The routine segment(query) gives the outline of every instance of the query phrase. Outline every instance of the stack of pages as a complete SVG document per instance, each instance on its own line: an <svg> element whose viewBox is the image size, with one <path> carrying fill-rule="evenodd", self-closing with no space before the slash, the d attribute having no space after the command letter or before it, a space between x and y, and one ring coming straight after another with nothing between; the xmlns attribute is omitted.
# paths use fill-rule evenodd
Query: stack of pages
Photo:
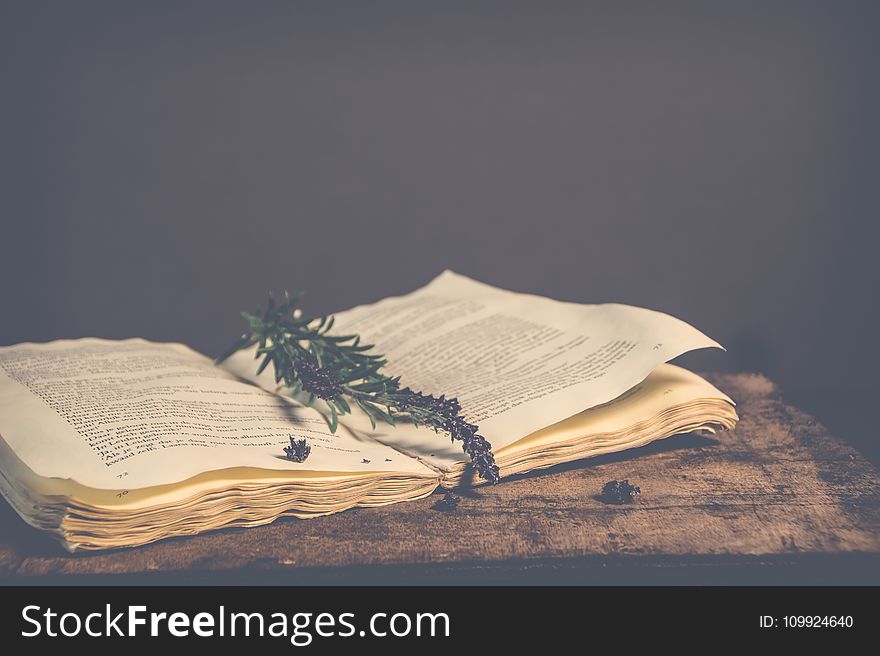
<svg viewBox="0 0 880 656"><path fill-rule="evenodd" d="M133 339L117 341L89 338L0 348L0 492L26 522L55 536L71 551L134 546L165 538L227 527L262 525L283 516L316 517L358 506L377 506L426 497L437 488L476 484L466 455L444 435L403 422L373 429L364 415L345 416L334 434L323 415L277 388L270 370L257 376L253 353L240 352L219 366L186 346ZM732 400L701 377L666 362L686 352L719 345L683 321L655 311L615 304L583 305L502 290L447 271L417 291L336 314L336 332L360 335L388 357L387 370L413 389L459 397L466 418L492 443L502 477L636 447L679 433L730 429L738 421ZM291 436L307 439L312 452L302 464L287 460L282 450Z"/></svg>

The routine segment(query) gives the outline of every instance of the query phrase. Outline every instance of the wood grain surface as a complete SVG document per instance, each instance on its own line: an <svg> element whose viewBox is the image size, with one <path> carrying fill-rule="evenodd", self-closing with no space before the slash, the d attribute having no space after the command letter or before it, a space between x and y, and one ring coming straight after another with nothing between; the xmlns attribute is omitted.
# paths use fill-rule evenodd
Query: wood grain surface
<svg viewBox="0 0 880 656"><path fill-rule="evenodd" d="M471 490L452 514L431 509L438 497L376 509L357 509L315 520L282 520L266 527L222 531L125 550L70 556L45 536L25 525L4 502L0 508L0 575L7 583L70 582L329 583L594 582L878 582L880 578L880 479L872 464L805 413L785 403L772 382L758 374L706 375L738 402L742 421L735 430L710 438L693 435L678 436L639 449L509 479L496 487ZM641 498L633 505L607 505L597 497L605 481L625 478L641 487Z"/></svg>

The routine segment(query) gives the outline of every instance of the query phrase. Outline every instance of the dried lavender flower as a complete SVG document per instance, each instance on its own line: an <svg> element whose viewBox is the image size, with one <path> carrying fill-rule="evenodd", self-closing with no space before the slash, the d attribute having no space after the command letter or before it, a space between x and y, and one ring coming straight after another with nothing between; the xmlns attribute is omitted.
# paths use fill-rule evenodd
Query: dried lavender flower
<svg viewBox="0 0 880 656"><path fill-rule="evenodd" d="M468 422L460 414L461 406L456 398L436 397L404 388L398 392L400 399L397 404L398 409L408 412L416 423L423 423L447 432L453 441L461 441L463 450L470 458L480 477L494 484L500 480L500 471L495 462L490 443L477 433L479 427Z"/></svg>
<svg viewBox="0 0 880 656"><path fill-rule="evenodd" d="M324 400L334 399L341 395L343 391L336 378L331 371L324 367L320 367L314 357L306 357L296 361L293 366L297 377L303 390Z"/></svg>
<svg viewBox="0 0 880 656"><path fill-rule="evenodd" d="M615 480L607 482L603 487L599 497L603 502L611 504L625 504L634 502L636 497L641 494L640 488L631 484L627 479L619 481Z"/></svg>
<svg viewBox="0 0 880 656"><path fill-rule="evenodd" d="M443 497L432 506L433 509L443 512L454 512L457 508L461 498L450 491L446 491Z"/></svg>
<svg viewBox="0 0 880 656"><path fill-rule="evenodd" d="M294 436L290 436L290 446L284 448L287 459L299 463L304 462L309 456L312 448L307 443L306 439L297 440Z"/></svg>

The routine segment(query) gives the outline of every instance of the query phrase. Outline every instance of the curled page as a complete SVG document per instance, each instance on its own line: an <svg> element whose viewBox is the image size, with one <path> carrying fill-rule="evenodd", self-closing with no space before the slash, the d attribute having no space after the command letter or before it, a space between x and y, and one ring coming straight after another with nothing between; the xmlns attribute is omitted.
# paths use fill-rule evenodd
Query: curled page
<svg viewBox="0 0 880 656"><path fill-rule="evenodd" d="M499 289L447 270L425 286L409 294L386 299L336 314L335 333L360 333L363 343L371 343L388 358L387 373L401 376L401 384L426 393L455 395L462 404L464 414L498 450L540 429L612 400L644 380L657 366L693 349L721 348L719 344L685 322L657 311L617 304L585 305ZM402 427L367 432L414 455L422 454L427 463L438 438L431 430ZM366 430L362 421L355 419L357 430Z"/></svg>

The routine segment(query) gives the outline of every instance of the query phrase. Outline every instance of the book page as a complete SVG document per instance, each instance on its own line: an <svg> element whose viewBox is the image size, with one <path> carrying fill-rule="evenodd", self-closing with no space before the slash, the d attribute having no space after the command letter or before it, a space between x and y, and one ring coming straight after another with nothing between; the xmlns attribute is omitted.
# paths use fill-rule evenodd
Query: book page
<svg viewBox="0 0 880 656"><path fill-rule="evenodd" d="M646 379L611 402L584 411L544 428L500 449L498 453L507 453L519 450L538 449L562 442L590 435L614 434L644 424L660 421L664 412L669 415L672 409L700 408L702 402L711 405L718 401L722 407L728 407L729 416L735 416L734 403L729 397L700 376L680 367L666 364L657 367Z"/></svg>
<svg viewBox="0 0 880 656"><path fill-rule="evenodd" d="M0 348L0 435L23 463L40 476L70 479L93 488L126 490L178 482L203 472L235 467L249 467L286 472L293 476L302 471L361 473L396 470L422 476L434 475L428 468L365 436L355 434L343 427L332 434L321 414L242 381L213 364L211 360L180 344L158 344L139 339L122 340L80 339ZM286 460L283 451L291 435L308 440L312 452L303 464Z"/></svg>
<svg viewBox="0 0 880 656"><path fill-rule="evenodd" d="M659 365L693 349L721 346L687 323L657 311L617 304L584 305L502 290L447 271L422 288L403 296L391 298L336 314L335 333L360 333L363 343L372 343L388 357L387 373L401 376L401 384L424 392L458 397L467 420L479 425L480 431L498 450L544 427L616 398L645 379ZM443 446L435 432L402 425L395 429L384 428L371 434L431 463L431 457ZM356 429L369 432L362 418L354 418Z"/></svg>
<svg viewBox="0 0 880 656"><path fill-rule="evenodd" d="M710 424L731 428L736 422L735 404L729 397L696 374L673 365L665 364L659 366L644 380L614 400L575 414L494 450L500 465L523 453L530 453L534 463L547 462L554 464L573 459L567 455L560 459L559 447L566 444L581 443L597 447L606 444L609 435L615 435L612 451L633 447L683 431L665 432L660 428L670 423L695 429L681 417L697 423L703 428ZM380 437L388 444L414 457L423 459L432 466L444 472L456 471L467 458L462 452L460 443L452 443L442 435L403 424L397 430L381 432ZM359 429L369 431L369 425L365 429L359 420Z"/></svg>

